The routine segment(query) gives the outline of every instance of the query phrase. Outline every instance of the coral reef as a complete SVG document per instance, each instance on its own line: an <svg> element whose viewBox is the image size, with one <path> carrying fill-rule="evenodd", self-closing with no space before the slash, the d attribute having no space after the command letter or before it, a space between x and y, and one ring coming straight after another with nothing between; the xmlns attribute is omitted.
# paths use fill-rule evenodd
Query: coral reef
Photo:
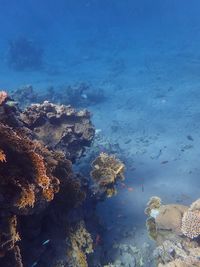
<svg viewBox="0 0 200 267"><path fill-rule="evenodd" d="M199 208L199 200L193 203L190 208L186 206L176 204L164 205L157 205L155 210L155 205L151 205L156 198L151 198L151 199L147 206L146 213L149 216L147 220L147 226L150 236L157 242L157 247L154 252L154 256L157 261L158 267L167 266L177 266L184 267L200 266L200 245L198 240L193 240L193 238L199 235L199 231L198 218L194 217ZM186 236L182 235L185 234Z"/></svg>
<svg viewBox="0 0 200 267"><path fill-rule="evenodd" d="M67 158L68 158L74 162L76 158L80 158L83 154L86 146L90 146L94 136L95 130L91 123L90 117L90 113L85 110L76 111L75 109L70 106L60 105L56 105L46 101L42 104L34 104L27 108L25 110L21 115L21 118L31 130L33 130L37 139L41 141L51 149L64 152Z"/></svg>
<svg viewBox="0 0 200 267"><path fill-rule="evenodd" d="M43 63L43 50L30 40L29 40L25 38L19 38L15 40L14 40L9 43L8 55L7 56L8 65L13 69L19 71L33 70L37 70L41 68Z"/></svg>
<svg viewBox="0 0 200 267"><path fill-rule="evenodd" d="M49 267L49 261L45 262L46 259L52 259L51 267L60 257L56 251L57 245L62 244L67 236L66 228L70 228L66 221L69 221L68 213L71 209L81 204L85 197L85 193L82 189L80 181L77 180L77 176L72 171L72 164L65 156L63 152L51 147L44 146L44 142L34 130L34 127L25 120L26 116L20 112L18 107L13 100L3 93L4 97L0 105L0 266L8 267L11 266L32 266L36 261L38 266ZM56 106L57 110L64 110L70 112L63 115L64 122L66 114L71 114L71 125L76 121L77 125L80 121L90 124L86 118L88 112L84 111L76 112L71 108L68 109L62 106ZM51 116L48 109L43 109L43 117L54 121L56 114L59 118L59 122L62 123L62 115L56 113ZM45 235L51 236L51 250L45 250L46 243L40 239ZM82 131L84 136L78 135L82 129L79 124L75 130L78 143L78 137L85 138L86 131ZM67 262L66 253L66 246L65 249L65 257L64 262ZM54 123L54 133L56 133L57 127ZM82 151L81 145L82 139L79 144L79 149ZM45 224L45 232L41 231ZM55 107L52 103L49 107ZM43 254L49 257L42 257ZM43 242L38 243L39 239ZM76 156L80 156L77 152ZM85 253L88 252L86 248Z"/></svg>
<svg viewBox="0 0 200 267"><path fill-rule="evenodd" d="M92 165L92 170L90 174L92 178L94 181L94 186L93 190L95 194L99 194L102 195L106 194L109 198L110 197L117 193L115 186L116 183L118 179L120 180L124 180L124 175L125 165L118 159L113 155L109 155L105 153L100 153L100 155L92 162L91 167Z"/></svg>

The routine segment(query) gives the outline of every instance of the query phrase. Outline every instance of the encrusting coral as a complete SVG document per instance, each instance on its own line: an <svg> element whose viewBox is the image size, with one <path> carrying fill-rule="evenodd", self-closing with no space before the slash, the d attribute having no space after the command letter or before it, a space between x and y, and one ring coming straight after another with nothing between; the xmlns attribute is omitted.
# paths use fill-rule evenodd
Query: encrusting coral
<svg viewBox="0 0 200 267"><path fill-rule="evenodd" d="M125 165L118 159L113 155L109 155L103 152L92 162L91 167L92 165L92 170L90 174L95 183L94 186L94 193L102 194L103 195L104 193L109 197L115 194L116 194L116 190L115 185L118 179L120 180L124 180L124 175Z"/></svg>
<svg viewBox="0 0 200 267"><path fill-rule="evenodd" d="M90 146L94 136L95 131L90 119L90 113L86 110L82 110L78 111L70 106L60 105L53 104L45 100L43 104L33 104L29 107L27 107L20 117L26 124L35 134L36 138L41 141L51 149L64 152L66 157L73 161L78 158L82 156L85 150L85 147Z"/></svg>

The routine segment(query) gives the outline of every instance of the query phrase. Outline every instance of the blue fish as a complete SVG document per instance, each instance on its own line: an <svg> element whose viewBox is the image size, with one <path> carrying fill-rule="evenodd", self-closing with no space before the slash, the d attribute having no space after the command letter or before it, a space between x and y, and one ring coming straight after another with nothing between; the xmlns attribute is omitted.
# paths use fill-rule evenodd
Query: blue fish
<svg viewBox="0 0 200 267"><path fill-rule="evenodd" d="M51 241L48 239L46 240L42 243L43 246L49 243Z"/></svg>

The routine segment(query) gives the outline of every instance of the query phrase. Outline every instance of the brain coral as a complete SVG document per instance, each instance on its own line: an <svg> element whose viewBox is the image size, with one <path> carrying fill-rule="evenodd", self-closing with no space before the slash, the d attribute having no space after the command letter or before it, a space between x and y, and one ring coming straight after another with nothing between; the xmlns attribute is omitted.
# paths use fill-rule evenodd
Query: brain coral
<svg viewBox="0 0 200 267"><path fill-rule="evenodd" d="M188 237L192 239L198 237L200 234L200 211L196 210L197 211L191 211L189 210L185 212L182 219L182 225L181 229L183 234Z"/></svg>

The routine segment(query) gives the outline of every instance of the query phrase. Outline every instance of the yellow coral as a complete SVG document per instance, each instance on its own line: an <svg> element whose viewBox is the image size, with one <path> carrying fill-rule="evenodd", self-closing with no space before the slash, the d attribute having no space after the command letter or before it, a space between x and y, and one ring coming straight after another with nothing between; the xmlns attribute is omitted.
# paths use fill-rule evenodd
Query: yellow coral
<svg viewBox="0 0 200 267"><path fill-rule="evenodd" d="M100 153L100 155L92 162L91 167L92 165L92 170L90 174L94 181L99 192L106 192L107 196L109 197L116 193L115 184L115 183L119 177L120 180L124 180L124 175L125 165L118 159L113 155L109 155L105 153Z"/></svg>

